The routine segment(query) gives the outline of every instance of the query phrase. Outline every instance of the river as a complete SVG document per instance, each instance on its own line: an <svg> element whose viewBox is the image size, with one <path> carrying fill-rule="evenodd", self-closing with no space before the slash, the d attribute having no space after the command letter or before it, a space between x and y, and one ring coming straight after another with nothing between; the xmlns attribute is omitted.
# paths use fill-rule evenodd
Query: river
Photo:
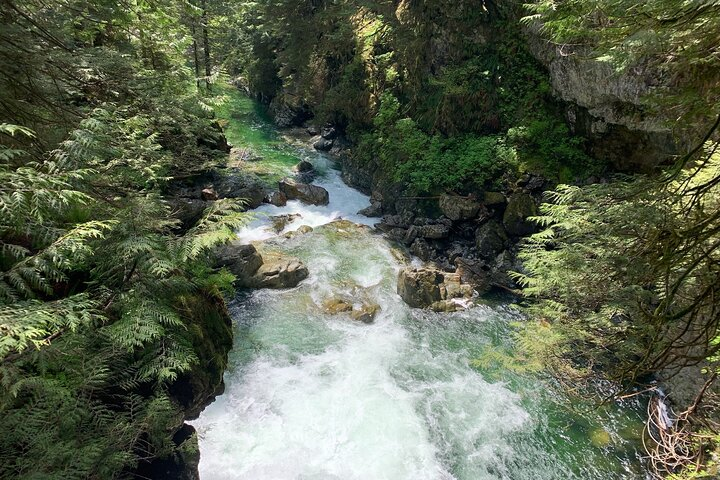
<svg viewBox="0 0 720 480"><path fill-rule="evenodd" d="M231 304L236 339L225 376L226 391L192 423L199 432L201 456L201 479L292 480L439 480L644 479L638 446L642 406L633 402L599 405L570 398L547 376L509 367L501 359L513 356L512 325L523 317L503 300L488 301L461 313L443 314L408 308L395 292L398 271L406 261L389 242L371 228L375 221L355 213L369 204L369 198L345 185L331 159L310 149L284 141L254 110L248 100L234 98L229 137L234 144L249 143L264 157L271 174L281 175L302 158L311 161L322 174L315 182L330 191L330 205L318 208L290 201L286 207L261 206L253 222L237 234L248 242L263 242L263 248L298 257L310 268L310 277L293 290L241 292ZM338 296L376 303L382 308L370 326L353 320L346 314L327 314L322 303ZM279 234L271 230L269 216L292 213L301 215ZM311 233L284 236L302 225L315 227Z"/></svg>

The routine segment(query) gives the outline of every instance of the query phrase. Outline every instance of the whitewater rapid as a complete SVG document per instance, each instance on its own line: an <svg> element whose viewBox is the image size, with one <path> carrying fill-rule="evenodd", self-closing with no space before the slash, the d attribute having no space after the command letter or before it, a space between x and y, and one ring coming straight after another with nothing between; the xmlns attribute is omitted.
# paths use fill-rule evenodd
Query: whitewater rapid
<svg viewBox="0 0 720 480"><path fill-rule="evenodd" d="M486 480L643 478L632 473L626 458L607 461L607 451L590 447L569 433L547 434L557 427L543 412L546 386L499 372L481 373L474 363L489 346L507 347L507 325L521 317L504 307L481 306L451 315L409 309L396 294L396 275L406 262L383 237L371 231L375 220L356 214L370 203L368 197L346 186L330 161L324 155L305 153L322 175L314 182L330 191L329 206L308 206L292 200L285 208L265 205L255 211L255 219L237 234L244 242L264 242L264 247L300 258L309 268L311 276L296 288L282 291L263 290L240 294L230 306L235 325L235 343L225 377L226 391L192 423L198 431L201 452L200 471L202 480ZM322 303L338 296L377 303L381 309L371 326L352 320L347 314L328 315ZM270 226L270 215L297 214L301 215L278 234ZM284 236L306 224L315 230L302 235ZM362 226L332 223L340 218Z"/></svg>

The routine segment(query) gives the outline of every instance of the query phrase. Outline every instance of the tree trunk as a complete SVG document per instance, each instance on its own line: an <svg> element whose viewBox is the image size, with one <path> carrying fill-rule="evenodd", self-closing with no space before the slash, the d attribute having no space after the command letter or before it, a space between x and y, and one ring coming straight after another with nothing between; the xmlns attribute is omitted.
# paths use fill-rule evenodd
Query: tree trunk
<svg viewBox="0 0 720 480"><path fill-rule="evenodd" d="M193 18L191 28L191 32L193 39L193 45L192 43L194 60L195 80L198 91L200 90L200 68L199 57L198 44L196 34L196 24L194 16Z"/></svg>
<svg viewBox="0 0 720 480"><path fill-rule="evenodd" d="M208 36L208 21L207 0L202 0L202 15L201 19L203 42L206 87L209 92L210 89L211 66L210 61L210 50Z"/></svg>

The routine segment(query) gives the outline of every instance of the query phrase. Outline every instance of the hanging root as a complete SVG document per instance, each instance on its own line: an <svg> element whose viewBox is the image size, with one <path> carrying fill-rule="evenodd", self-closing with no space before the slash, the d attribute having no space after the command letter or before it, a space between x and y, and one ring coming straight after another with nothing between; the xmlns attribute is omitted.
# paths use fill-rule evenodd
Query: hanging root
<svg viewBox="0 0 720 480"><path fill-rule="evenodd" d="M701 451L691 429L690 422L681 414L673 419L661 396L654 396L648 404L648 416L643 437L643 443L649 459L650 470L656 477L661 478L669 474L676 473L690 466L700 466L702 459Z"/></svg>
<svg viewBox="0 0 720 480"><path fill-rule="evenodd" d="M668 475L685 470L700 471L704 463L704 446L710 437L696 432L694 415L707 389L717 376L716 373L706 384L694 402L688 409L676 416L664 401L664 396L660 394L654 395L648 404L648 416L643 435L643 444L649 460L649 469L656 478L663 478Z"/></svg>

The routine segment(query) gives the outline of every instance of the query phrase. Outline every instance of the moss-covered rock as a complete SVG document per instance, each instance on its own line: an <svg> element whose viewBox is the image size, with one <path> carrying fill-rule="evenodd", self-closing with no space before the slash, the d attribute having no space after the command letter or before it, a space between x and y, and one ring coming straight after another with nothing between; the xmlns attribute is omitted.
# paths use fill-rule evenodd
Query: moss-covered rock
<svg viewBox="0 0 720 480"><path fill-rule="evenodd" d="M507 232L514 236L525 236L534 233L536 229L535 225L527 218L538 214L538 208L536 202L530 195L523 193L517 193L510 197L508 204L503 217L503 223Z"/></svg>

